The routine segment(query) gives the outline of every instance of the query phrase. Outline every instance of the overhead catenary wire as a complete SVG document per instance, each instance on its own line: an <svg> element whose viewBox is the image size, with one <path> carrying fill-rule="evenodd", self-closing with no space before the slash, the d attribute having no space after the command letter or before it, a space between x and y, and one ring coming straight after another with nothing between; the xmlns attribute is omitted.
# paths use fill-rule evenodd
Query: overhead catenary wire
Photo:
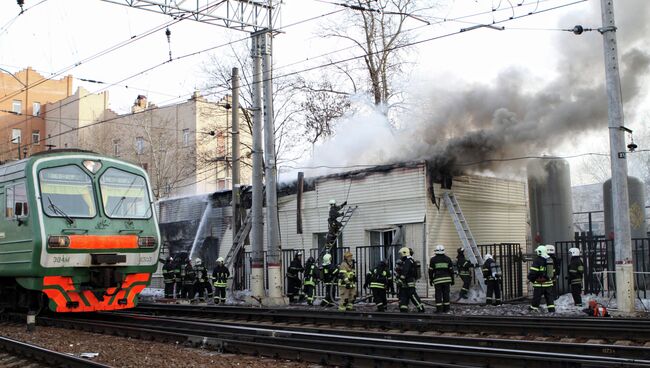
<svg viewBox="0 0 650 368"><path fill-rule="evenodd" d="M362 55L354 56L339 60L311 67L277 76L273 76L262 81L283 78L294 75L323 68L342 63L362 58L367 57L367 53ZM386 50L394 50L412 46L464 33L465 32L461 30L415 41L408 43L394 46ZM587 1L589 0L577 0L572 2L541 10L535 13L529 13L496 22L495 23L503 23L566 7ZM249 38L247 38L236 41L232 41L221 45L183 55L172 59L172 61L192 56L214 49L232 44ZM170 62L167 60L121 80L115 83L120 83L139 75L143 74ZM111 121L129 114L97 122L75 129L78 130L88 128L109 121ZM225 89L221 91L214 91L206 96L213 95L219 93L227 93L230 89ZM68 133L70 132L64 132L51 137L47 137L45 140ZM4 152L0 152L1 155L13 152L13 148ZM369 53L374 54L386 51L382 49ZM253 83L246 83L241 86L249 86ZM70 103L77 101L77 100L69 102ZM299 22L292 25L301 23Z"/></svg>

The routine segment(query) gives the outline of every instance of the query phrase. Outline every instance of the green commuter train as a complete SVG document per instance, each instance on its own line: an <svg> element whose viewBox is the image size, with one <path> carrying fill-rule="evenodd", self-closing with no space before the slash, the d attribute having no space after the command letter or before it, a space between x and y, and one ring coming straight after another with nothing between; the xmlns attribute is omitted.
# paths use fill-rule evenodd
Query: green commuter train
<svg viewBox="0 0 650 368"><path fill-rule="evenodd" d="M146 172L139 166L120 160L91 152L78 150L54 150L35 154L31 157L0 166L0 205L3 213L0 217L0 307L4 308L37 310L47 304L50 310L58 312L85 312L133 308L137 302L137 297L148 284L157 267L160 246L160 236L150 184Z"/></svg>

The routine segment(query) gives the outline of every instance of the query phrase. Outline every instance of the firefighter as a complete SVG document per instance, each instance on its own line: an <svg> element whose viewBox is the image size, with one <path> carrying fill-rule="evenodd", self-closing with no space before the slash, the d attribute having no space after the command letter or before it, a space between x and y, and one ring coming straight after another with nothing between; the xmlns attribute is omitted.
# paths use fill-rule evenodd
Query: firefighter
<svg viewBox="0 0 650 368"><path fill-rule="evenodd" d="M400 289L399 296L399 304L400 312L408 313L409 307L408 308L409 302L413 303L419 312L424 312L425 310L416 290L416 285L417 275L416 264L411 255L411 250L407 247L403 247L399 251L402 263L399 270L397 282Z"/></svg>
<svg viewBox="0 0 650 368"><path fill-rule="evenodd" d="M469 290L472 278L472 268L475 266L465 258L464 252L464 248L458 248L457 253L456 267L459 276L463 283L461 290L459 295L460 299L464 299L468 297Z"/></svg>
<svg viewBox="0 0 650 368"><path fill-rule="evenodd" d="M500 284L501 280L501 271L500 267L493 258L492 254L486 254L484 263L482 267L482 271L486 284L486 305L493 305L497 306L502 304Z"/></svg>
<svg viewBox="0 0 650 368"><path fill-rule="evenodd" d="M430 260L428 273L430 285L435 287L435 296L436 308L435 313L450 312L450 286L454 284L453 262L449 257L445 255L445 250L444 245L439 244L435 246L434 253L436 254Z"/></svg>
<svg viewBox="0 0 650 368"><path fill-rule="evenodd" d="M550 244L544 246L547 251L547 255L552 259L553 267L553 277L552 279L553 283L553 287L550 289L553 293L553 300L557 299L559 293L558 284L559 275L561 264L560 265L561 260L556 257L555 250L555 246Z"/></svg>
<svg viewBox="0 0 650 368"><path fill-rule="evenodd" d="M329 201L330 209L329 207L328 226L329 233L336 234L343 224L337 219L345 214L340 210L347 204L347 201L344 202L339 206L336 205L336 200L332 199Z"/></svg>
<svg viewBox="0 0 650 368"><path fill-rule="evenodd" d="M182 257L178 257L174 260L173 264L174 278L175 298L181 298L182 288L182 276L184 273L184 263Z"/></svg>
<svg viewBox="0 0 650 368"><path fill-rule="evenodd" d="M539 307L542 296L544 296L547 304L548 311L552 313L555 312L555 308L552 291L551 290L553 286L553 262L547 254L545 245L541 245L536 248L537 257L533 261L533 263L529 270L528 276L528 280L533 283L533 299L530 308L533 311L539 311Z"/></svg>
<svg viewBox="0 0 650 368"><path fill-rule="evenodd" d="M581 294L582 292L583 276L584 268L582 260L580 257L580 252L579 248L569 248L569 253L571 254L571 258L568 270L569 272L569 282L575 306L583 307Z"/></svg>
<svg viewBox="0 0 650 368"><path fill-rule="evenodd" d="M189 258L187 258L185 264L182 268L181 279L182 277L182 285L181 298L186 299L192 299L194 296L194 286L196 278L196 274Z"/></svg>
<svg viewBox="0 0 650 368"><path fill-rule="evenodd" d="M168 256L163 266L162 271L164 283L164 294L165 298L174 299L175 268L174 259L170 256Z"/></svg>
<svg viewBox="0 0 650 368"><path fill-rule="evenodd" d="M318 270L313 257L309 257L305 265L304 276L304 292L306 296L308 305L313 305L314 298L316 285L318 281Z"/></svg>
<svg viewBox="0 0 650 368"><path fill-rule="evenodd" d="M294 303L296 297L301 298L301 282L300 275L304 270L301 259L302 255L299 251L295 255L288 268L287 273L287 294L290 303Z"/></svg>
<svg viewBox="0 0 650 368"><path fill-rule="evenodd" d="M324 254L322 261L322 279L325 286L325 294L324 298L321 302L321 306L330 307L334 305L334 297L336 292L336 288L339 270L337 266L331 263L332 254Z"/></svg>
<svg viewBox="0 0 650 368"><path fill-rule="evenodd" d="M217 259L217 264L213 270L212 277L214 284L215 289L214 298L214 303L217 305L226 303L226 295L227 281L230 275L229 269L224 265L224 260L222 256Z"/></svg>
<svg viewBox="0 0 650 368"><path fill-rule="evenodd" d="M373 300L379 312L385 312L388 303L387 298L387 292L392 286L392 275L385 260L381 260L371 273L369 278L368 278Z"/></svg>
<svg viewBox="0 0 650 368"><path fill-rule="evenodd" d="M195 293L198 293L199 302L204 302L208 299L213 299L213 291L208 272L207 268L203 264L201 258L195 258L195 264L194 269L196 276L195 289Z"/></svg>
<svg viewBox="0 0 650 368"><path fill-rule="evenodd" d="M348 251L344 253L344 260L339 266L339 270L338 274L339 280L339 292L340 294L339 311L354 311L354 305L353 305L356 295L356 279L355 262L351 252Z"/></svg>

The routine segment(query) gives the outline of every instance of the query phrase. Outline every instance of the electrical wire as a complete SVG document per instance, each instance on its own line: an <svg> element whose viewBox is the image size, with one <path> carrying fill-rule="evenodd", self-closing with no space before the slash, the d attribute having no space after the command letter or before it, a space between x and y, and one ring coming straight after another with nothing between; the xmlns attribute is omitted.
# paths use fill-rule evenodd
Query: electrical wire
<svg viewBox="0 0 650 368"><path fill-rule="evenodd" d="M279 79L318 69L367 57L368 53L351 57L303 69L278 76L273 76L262 81L275 79ZM121 80L115 83L120 83L139 75L143 74L170 62L199 54L206 51L233 44L234 42L238 42L249 39L245 38L217 46L183 55L172 59L172 61L167 60ZM465 31L462 30L453 32L391 47L385 50L379 50L369 53L372 55L387 51L391 51L424 43L464 33ZM572 2L541 10L535 13L529 13L515 17L495 22L495 24L503 23L562 8L588 1L589 0L577 0ZM79 130L117 119L128 115L129 114L101 121L96 122L74 129ZM250 86L254 83L244 83L239 87ZM0 153L2 155L13 152L13 149ZM69 133L69 132L58 134L54 136L46 138L46 140L60 135ZM217 94L220 91L215 91L205 96ZM222 93L227 93L230 89L224 89ZM70 103L80 100L79 99L69 102Z"/></svg>

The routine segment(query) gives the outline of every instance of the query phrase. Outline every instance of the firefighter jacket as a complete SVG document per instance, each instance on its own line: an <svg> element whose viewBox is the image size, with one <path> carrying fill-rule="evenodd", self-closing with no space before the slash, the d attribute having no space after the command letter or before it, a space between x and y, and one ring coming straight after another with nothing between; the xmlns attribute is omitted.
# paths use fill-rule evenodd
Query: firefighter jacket
<svg viewBox="0 0 650 368"><path fill-rule="evenodd" d="M162 272L164 281L165 284L175 283L175 265L171 262L166 262L163 266Z"/></svg>
<svg viewBox="0 0 650 368"><path fill-rule="evenodd" d="M299 258L294 258L291 262L288 268L287 273L287 278L294 279L299 279L299 273L303 272L305 270L304 269Z"/></svg>
<svg viewBox="0 0 650 368"><path fill-rule="evenodd" d="M402 262L401 266L397 269L401 285L401 286L406 287L416 287L416 278L417 274L415 262L410 255L406 257L402 257Z"/></svg>
<svg viewBox="0 0 650 368"><path fill-rule="evenodd" d="M375 288L382 289L389 289L390 286L392 286L392 278L387 266L382 267L376 267L370 274L370 281L369 285L371 289Z"/></svg>
<svg viewBox="0 0 650 368"><path fill-rule="evenodd" d="M485 280L497 280L501 278L501 271L499 266L494 259L488 258L490 259L486 259L482 267L482 272Z"/></svg>
<svg viewBox="0 0 650 368"><path fill-rule="evenodd" d="M338 275L339 273L339 286L348 289L352 289L356 288L356 271L353 264L351 264L344 260L340 265Z"/></svg>
<svg viewBox="0 0 650 368"><path fill-rule="evenodd" d="M549 255L550 259L552 259L553 267L553 278L554 280L558 278L559 276L560 269L561 265L560 266L561 260L559 259L554 255Z"/></svg>
<svg viewBox="0 0 650 368"><path fill-rule="evenodd" d="M575 256L571 258L569 266L569 284L578 284L582 285L584 268L582 260L579 256Z"/></svg>
<svg viewBox="0 0 650 368"><path fill-rule="evenodd" d="M329 265L324 265L322 269L322 279L325 285L334 285L338 277L339 269L336 265L332 264L327 264Z"/></svg>
<svg viewBox="0 0 650 368"><path fill-rule="evenodd" d="M428 269L430 283L433 285L453 283L453 263L451 259L447 256L443 254L438 254L430 259L429 270Z"/></svg>
<svg viewBox="0 0 650 368"><path fill-rule="evenodd" d="M214 280L213 284L214 286L219 288L223 288L227 287L227 280L230 275L229 269L224 265L222 263L221 265L217 265L214 269L212 275L213 280Z"/></svg>
<svg viewBox="0 0 650 368"><path fill-rule="evenodd" d="M180 282L182 281L182 277L184 273L184 265L181 263L177 261L176 260L173 264L174 276L174 281L176 282Z"/></svg>
<svg viewBox="0 0 650 368"><path fill-rule="evenodd" d="M533 283L533 287L552 287L553 283L552 279L554 273L552 269L553 262L551 258L545 258L541 256L537 256L533 261L533 263L529 269L528 280ZM549 264L551 266L549 269Z"/></svg>
<svg viewBox="0 0 650 368"><path fill-rule="evenodd" d="M344 214L341 210L347 203L346 201L339 206L335 205L330 205L329 212L328 221L331 222L337 221L339 217L343 216Z"/></svg>
<svg viewBox="0 0 650 368"><path fill-rule="evenodd" d="M305 265L304 276L304 285L310 285L315 286L318 279L317 266L313 263L308 263Z"/></svg>
<svg viewBox="0 0 650 368"><path fill-rule="evenodd" d="M182 269L182 281L183 285L192 285L194 284L196 279L196 275L195 271L193 267L190 263L187 263Z"/></svg>
<svg viewBox="0 0 650 368"><path fill-rule="evenodd" d="M196 282L199 283L204 283L209 281L209 277L207 269L203 264L198 265L194 266L194 269L196 277Z"/></svg>
<svg viewBox="0 0 650 368"><path fill-rule="evenodd" d="M473 264L469 261L462 255L463 256L458 256L457 259L456 265L459 277L460 276L470 276L472 275L471 270L472 267L473 269Z"/></svg>

